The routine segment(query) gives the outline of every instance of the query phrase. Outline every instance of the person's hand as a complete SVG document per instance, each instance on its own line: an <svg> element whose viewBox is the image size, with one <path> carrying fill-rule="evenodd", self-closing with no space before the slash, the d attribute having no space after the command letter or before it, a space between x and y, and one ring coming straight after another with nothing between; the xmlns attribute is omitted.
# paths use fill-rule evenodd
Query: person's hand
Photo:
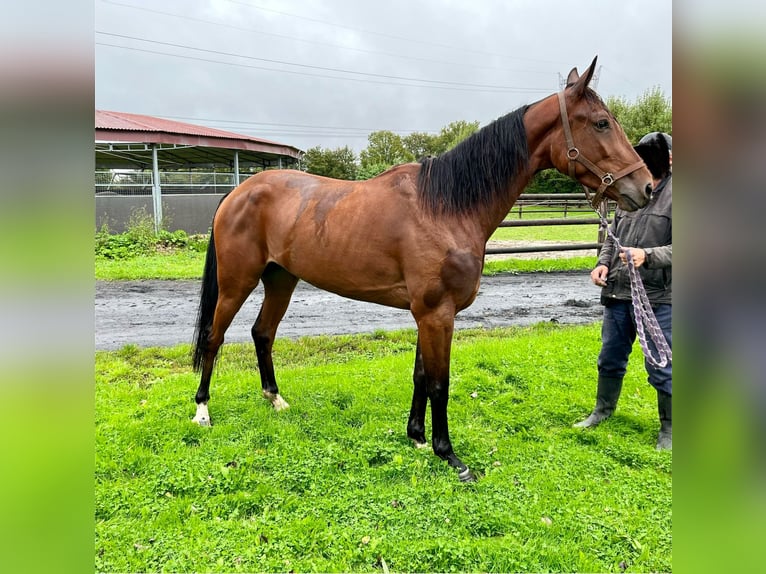
<svg viewBox="0 0 766 574"><path fill-rule="evenodd" d="M646 254L644 250L640 248L632 247L630 248L623 248L623 249L619 256L621 260L625 265L627 262L627 258L625 252L629 250L635 267L638 268L644 263L646 258Z"/></svg>
<svg viewBox="0 0 766 574"><path fill-rule="evenodd" d="M608 274L608 267L605 265L599 265L591 271L591 278L594 284L598 286L602 287L606 285L606 281Z"/></svg>

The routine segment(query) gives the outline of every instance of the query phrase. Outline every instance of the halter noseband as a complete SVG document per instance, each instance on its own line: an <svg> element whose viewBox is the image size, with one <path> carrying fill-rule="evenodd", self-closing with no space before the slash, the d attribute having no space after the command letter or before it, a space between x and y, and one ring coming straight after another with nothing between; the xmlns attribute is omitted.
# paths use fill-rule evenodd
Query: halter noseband
<svg viewBox="0 0 766 574"><path fill-rule="evenodd" d="M567 148L567 157L569 161L568 171L571 178L576 179L575 174L575 162L579 162L600 179L601 184L591 199L587 186L583 185L587 199L591 202L592 206L597 209L603 198L603 195L608 187L612 185L621 178L639 169L645 165L642 159L635 163L614 174L609 173L602 170L592 162L583 156L574 144L568 117L565 100L564 92L563 90L558 93L560 110Z"/></svg>

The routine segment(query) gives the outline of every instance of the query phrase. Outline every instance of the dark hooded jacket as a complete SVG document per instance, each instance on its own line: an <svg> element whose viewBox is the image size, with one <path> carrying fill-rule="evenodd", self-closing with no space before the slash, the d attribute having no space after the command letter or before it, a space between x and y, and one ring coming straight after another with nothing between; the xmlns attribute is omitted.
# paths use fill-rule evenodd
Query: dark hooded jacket
<svg viewBox="0 0 766 574"><path fill-rule="evenodd" d="M652 304L671 304L672 283L672 175L667 177L657 186L648 205L634 212L627 212L618 208L615 213L612 231L624 247L640 247L646 251L646 261L638 269L649 299ZM631 300L630 280L627 266L619 258L619 250L613 240L607 236L598 259L598 265L606 265L609 269L606 286L602 288L601 301L604 305L615 299Z"/></svg>
<svg viewBox="0 0 766 574"><path fill-rule="evenodd" d="M651 304L671 304L672 288L672 176L669 159L669 150L666 140L661 137L653 137L647 142L634 146L655 178L661 179L647 206L633 212L616 209L611 229L623 247L638 247L646 250L646 259L639 272ZM619 250L611 238L607 237L598 258L598 265L606 265L609 269L606 286L602 288L601 302L606 305L615 300L631 300L630 280L627 266L619 258Z"/></svg>

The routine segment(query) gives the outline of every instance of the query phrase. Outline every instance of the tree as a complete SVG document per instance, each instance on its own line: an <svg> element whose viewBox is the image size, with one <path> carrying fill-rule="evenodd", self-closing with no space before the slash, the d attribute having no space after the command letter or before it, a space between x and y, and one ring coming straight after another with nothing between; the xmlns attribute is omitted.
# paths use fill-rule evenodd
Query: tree
<svg viewBox="0 0 766 574"><path fill-rule="evenodd" d="M384 130L371 133L368 137L368 147L360 153L360 161L363 169L376 164L382 164L388 167L399 164L414 161L415 157L405 147L400 136L391 131Z"/></svg>
<svg viewBox="0 0 766 574"><path fill-rule="evenodd" d="M303 158L306 165L306 171L313 174L340 179L351 180L356 179L357 173L357 160L353 151L347 146L342 148L330 149L324 149L319 146L307 150Z"/></svg>
<svg viewBox="0 0 766 574"><path fill-rule="evenodd" d="M649 132L658 131L664 132L672 135L672 106L670 100L666 98L658 86L648 90L632 104L623 98L615 97L608 98L606 104L621 124L629 140L634 144Z"/></svg>
<svg viewBox="0 0 766 574"><path fill-rule="evenodd" d="M416 160L426 156L438 155L438 136L422 132L414 132L402 138L402 142L405 148Z"/></svg>
<svg viewBox="0 0 766 574"><path fill-rule="evenodd" d="M450 123L446 127L442 128L437 139L437 154L443 153L451 149L478 130L479 128L479 121L469 122L463 120L459 120Z"/></svg>
<svg viewBox="0 0 766 574"><path fill-rule="evenodd" d="M361 165L357 172L357 180L365 180L370 179L378 175L391 167L390 165L383 163L375 163L362 166Z"/></svg>
<svg viewBox="0 0 766 574"><path fill-rule="evenodd" d="M576 181L554 169L547 169L537 173L525 189L523 193L582 193L582 186Z"/></svg>

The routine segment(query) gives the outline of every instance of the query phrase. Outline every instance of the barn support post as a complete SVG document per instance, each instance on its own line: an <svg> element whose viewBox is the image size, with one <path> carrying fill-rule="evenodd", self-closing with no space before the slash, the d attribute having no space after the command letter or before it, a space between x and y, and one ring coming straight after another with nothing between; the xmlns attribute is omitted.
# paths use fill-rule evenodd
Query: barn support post
<svg viewBox="0 0 766 574"><path fill-rule="evenodd" d="M158 162L158 150L156 144L152 144L152 194L154 218L155 233L159 233L162 223L162 202L161 187Z"/></svg>
<svg viewBox="0 0 766 574"><path fill-rule="evenodd" d="M239 186L240 182L239 167L239 157L238 150L234 150L234 161L233 165L234 171L234 185L235 187Z"/></svg>

